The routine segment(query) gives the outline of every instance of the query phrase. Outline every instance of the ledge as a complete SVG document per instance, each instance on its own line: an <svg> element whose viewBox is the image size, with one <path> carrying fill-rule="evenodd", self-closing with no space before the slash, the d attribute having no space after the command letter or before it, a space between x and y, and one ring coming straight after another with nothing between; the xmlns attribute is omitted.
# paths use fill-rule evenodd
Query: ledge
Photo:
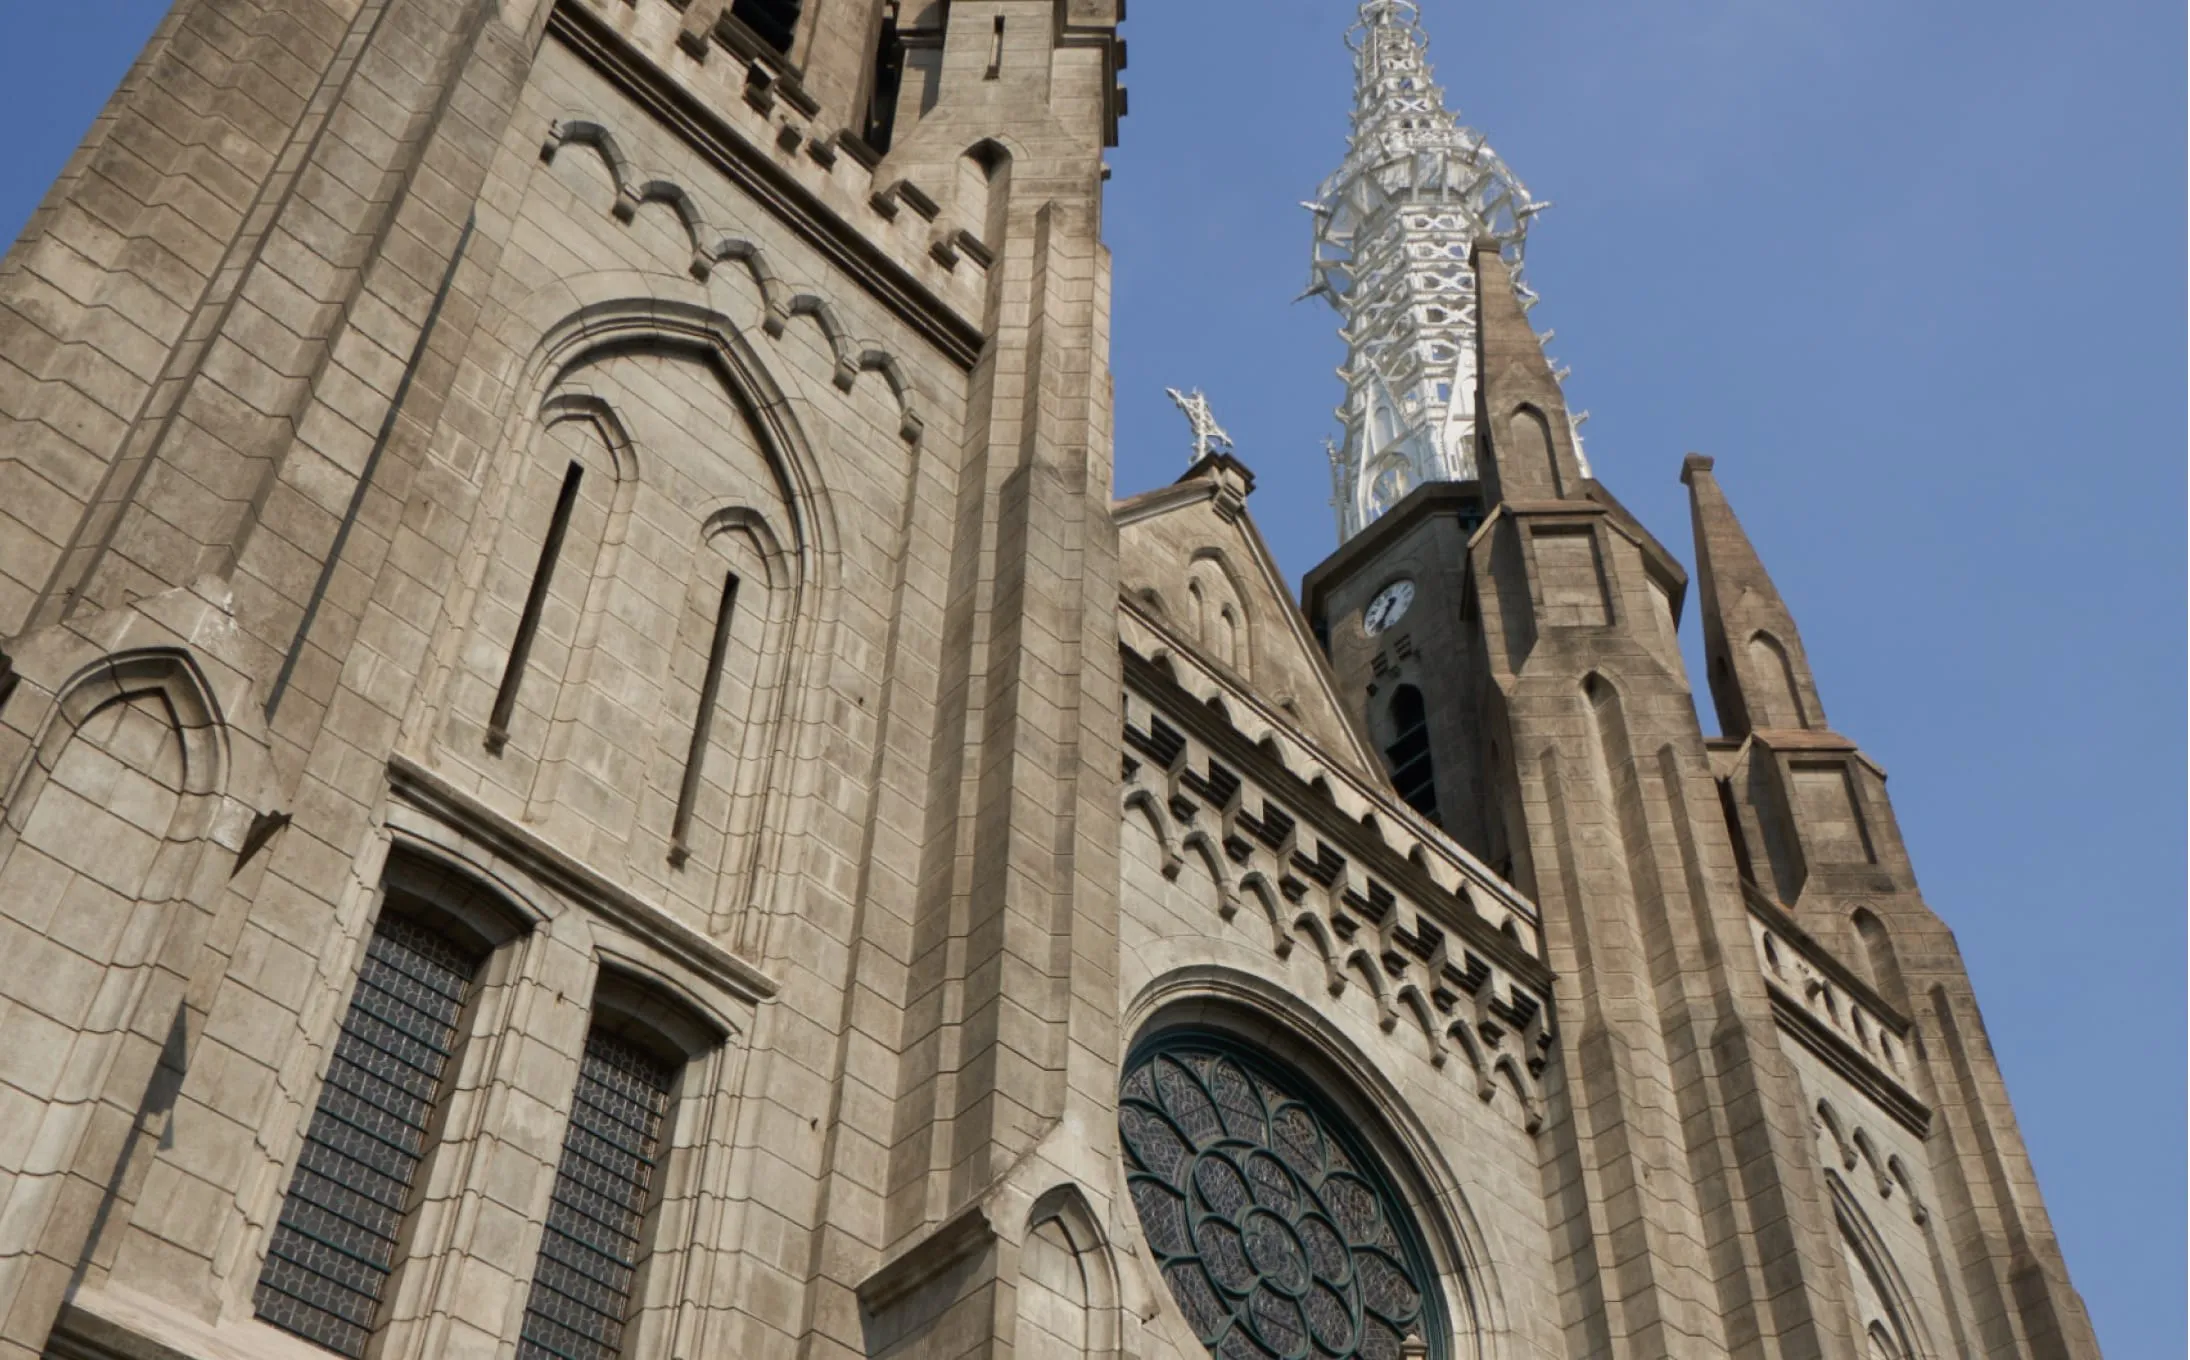
<svg viewBox="0 0 2190 1360"><path fill-rule="evenodd" d="M997 1239L997 1234L984 1205L976 1201L928 1231L891 1258L855 1288L862 1307L869 1315L880 1313Z"/></svg>
<svg viewBox="0 0 2190 1360"><path fill-rule="evenodd" d="M1931 1109L1900 1086L1872 1062L1778 988L1767 984L1775 1020L1784 1031L1920 1140L1927 1138L1931 1121Z"/></svg>
<svg viewBox="0 0 2190 1360"><path fill-rule="evenodd" d="M54 1360L327 1360L329 1352L256 1319L211 1323L164 1301L110 1285L103 1289L80 1291L62 1308L44 1354Z"/></svg>
<svg viewBox="0 0 2190 1360"><path fill-rule="evenodd" d="M692 966L699 974L739 999L754 1005L774 995L779 985L757 966L673 918L660 907L640 897L458 789L407 756L391 756L388 767L391 790L396 798L458 831L566 894L571 900Z"/></svg>
<svg viewBox="0 0 2190 1360"><path fill-rule="evenodd" d="M1405 891L1425 917L1550 999L1554 976L1548 965L1477 915L1451 909L1451 897L1425 872L1346 816L1316 817L1311 810L1330 806L1293 772L1216 715L1152 663L1121 643L1124 677L1129 685L1157 703L1163 713L1226 763L1301 810L1300 824L1381 880ZM1495 898L1524 920L1541 940L1543 925L1536 907L1459 846L1448 844L1437 848L1458 866L1470 887ZM1352 776L1326 757L1325 764L1332 776L1352 782ZM1361 789L1381 802L1394 801L1389 791ZM1302 735L1295 738L1313 750L1315 745Z"/></svg>
<svg viewBox="0 0 2190 1360"><path fill-rule="evenodd" d="M1755 884L1745 879L1742 883L1743 895L1750 910L1776 935L1798 948L1807 962L1829 977L1833 983L1890 1025L1896 1038L1907 1040L1913 1023L1870 985L1832 955L1783 907L1774 901Z"/></svg>

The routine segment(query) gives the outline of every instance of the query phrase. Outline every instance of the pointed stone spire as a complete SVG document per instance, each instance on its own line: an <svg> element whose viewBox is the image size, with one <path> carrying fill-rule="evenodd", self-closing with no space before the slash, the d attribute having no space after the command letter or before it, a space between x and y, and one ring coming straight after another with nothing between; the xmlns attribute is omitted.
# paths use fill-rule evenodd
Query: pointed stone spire
<svg viewBox="0 0 2190 1360"><path fill-rule="evenodd" d="M1480 298L1478 461L1487 503L1578 499L1584 474L1559 380L1524 312L1524 299L1497 241L1487 238L1476 241L1471 256Z"/></svg>
<svg viewBox="0 0 2190 1360"><path fill-rule="evenodd" d="M1699 596L1703 619L1709 682L1724 736L1740 739L1757 730L1829 730L1803 644L1791 615L1714 477L1714 459L1692 453L1685 461L1681 478L1690 490Z"/></svg>

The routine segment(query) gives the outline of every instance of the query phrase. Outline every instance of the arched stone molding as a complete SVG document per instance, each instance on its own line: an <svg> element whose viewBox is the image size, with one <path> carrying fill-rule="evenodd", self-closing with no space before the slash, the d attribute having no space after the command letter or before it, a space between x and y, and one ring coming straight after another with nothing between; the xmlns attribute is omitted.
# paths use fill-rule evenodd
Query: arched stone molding
<svg viewBox="0 0 2190 1360"><path fill-rule="evenodd" d="M0 803L0 913L17 942L0 973L0 1000L11 1002L12 1087L41 1104L25 1145L39 1148L34 1164L0 1188L0 1210L12 1245L0 1258L0 1297L13 1297L33 1271L68 1273L79 1267L97 1222L61 1209L72 1197L87 1207L112 1204L146 1121L160 1122L172 1108L174 1082L154 1073L161 1060L186 1067L192 1039L182 1005L193 959L230 872L241 827L223 816L233 776L230 732L205 673L187 648L146 646L101 655L76 667L43 704L36 684L19 685L11 705L33 734Z"/></svg>
<svg viewBox="0 0 2190 1360"><path fill-rule="evenodd" d="M1243 875L1239 887L1240 896L1254 899L1262 910L1271 929L1273 954L1280 960L1288 959L1294 947L1294 941L1284 922L1280 895L1261 871L1255 870Z"/></svg>
<svg viewBox="0 0 2190 1360"><path fill-rule="evenodd" d="M1757 630L1744 645L1753 687L1752 706L1764 710L1750 714L1752 726L1762 728L1808 728L1812 723L1790 654L1778 638L1767 630Z"/></svg>
<svg viewBox="0 0 2190 1360"><path fill-rule="evenodd" d="M689 189L665 174L637 171L611 131L597 119L574 115L553 122L541 148L542 161L552 162L564 146L583 146L595 152L609 175L615 193L610 212L621 222L633 222L641 205L661 202L675 213L691 247L690 276L704 284L719 261L743 264L757 286L763 302L762 330L772 338L781 338L792 318L804 317L814 321L835 359L834 381L840 390L849 392L862 372L877 372L888 385L901 413L900 434L907 442L918 442L925 428L920 399L905 368L884 345L852 339L827 297L788 286L761 246L746 239L717 234L703 205Z"/></svg>
<svg viewBox="0 0 2190 1360"><path fill-rule="evenodd" d="M1444 1147L1364 1048L1327 1015L1280 984L1225 966L1204 964L1178 968L1153 980L1125 1007L1121 1027L1131 1049L1174 1029L1193 1029L1226 1035L1298 1071L1338 1108L1394 1181L1427 1247L1453 1335L1449 1353L1457 1360L1503 1360L1523 1353L1511 1333L1511 1318L1493 1269L1489 1240ZM1171 1308L1169 1289L1159 1279L1147 1286Z"/></svg>
<svg viewBox="0 0 2190 1360"><path fill-rule="evenodd" d="M1358 987L1375 1009L1384 1032L1396 1036L1403 1025L1422 1036L1422 1053L1447 1071L1454 1051L1466 1058L1477 1098L1494 1100L1500 1085L1494 1059L1511 1054L1506 1081L1515 1086L1514 1110L1524 1128L1541 1128L1543 1072L1552 1032L1549 1009L1541 995L1486 959L1459 934L1447 934L1417 902L1399 903L1385 883L1336 857L1327 883L1315 867L1332 848L1313 820L1295 823L1276 842L1264 842L1264 831L1247 829L1247 783L1210 785L1200 772L1209 762L1174 738L1160 711L1150 709L1148 735L1133 744L1122 805L1148 822L1172 882L1186 862L1179 838L1205 838L1211 852L1199 857L1217 880L1208 902L1218 923L1233 923L1240 903L1252 895L1271 927L1272 952L1284 961L1302 944L1322 969L1321 990L1336 1000ZM1340 789L1325 779L1330 805L1342 811L1350 800L1388 848L1393 840L1350 781ZM1464 903L1526 951L1512 917L1484 911L1471 891ZM1458 898L1467 886L1448 863L1445 875L1431 875ZM1263 790L1264 807L1275 806Z"/></svg>
<svg viewBox="0 0 2190 1360"><path fill-rule="evenodd" d="M740 576L733 627L757 608L762 618L750 673L741 677L746 706L735 714L735 730L715 729L709 746L728 747L729 768L712 770L707 779L727 793L730 803L722 850L711 867L719 874L718 901L749 901L759 885L756 878L761 837L768 825L769 797L791 752L787 743L777 739L791 720L794 678L802 674L794 640L811 595L802 556L787 545L763 511L740 504L715 511L701 525L701 559L709 570L695 571L687 619L711 630L722 605L722 580L709 572L727 570ZM684 778L687 764L702 754L692 748L693 725L681 715L662 725L662 757ZM668 854L671 867L682 868L690 846L673 840ZM712 636L693 638L704 667ZM717 928L727 927L731 913L717 909ZM719 724L727 697L718 694L716 720Z"/></svg>
<svg viewBox="0 0 2190 1360"><path fill-rule="evenodd" d="M12 849L63 751L93 714L110 704L147 696L162 705L181 743L184 783L178 790L188 811L164 833L171 839L192 840L210 830L214 799L226 789L230 757L227 727L205 674L188 650L177 647L154 647L111 653L82 666L56 689L54 699L37 721L32 758L17 768L6 792L4 816L0 816L0 857Z"/></svg>
<svg viewBox="0 0 2190 1360"><path fill-rule="evenodd" d="M558 894L522 867L495 853L439 820L399 802L390 806L387 815L388 848L379 880L383 891L408 893L438 901L454 893L477 893L483 908L501 912L520 934L551 926L568 910Z"/></svg>
<svg viewBox="0 0 2190 1360"><path fill-rule="evenodd" d="M1239 904L1239 890L1234 884L1215 845L1207 833L1197 829L1186 834L1181 841L1181 850L1201 858L1217 890L1220 919L1228 923L1237 915Z"/></svg>
<svg viewBox="0 0 2190 1360"><path fill-rule="evenodd" d="M1825 1172L1852 1292L1857 1337L1868 1337L1873 1326L1881 1324L1899 1353L1889 1352L1884 1360L1931 1360L1936 1355L1913 1294L1885 1242L1870 1221L1853 1190L1837 1172Z"/></svg>
<svg viewBox="0 0 2190 1360"><path fill-rule="evenodd" d="M1204 653L1247 680L1252 678L1257 645L1255 624L1245 603L1248 596L1237 570L1222 549L1206 546L1193 551L1187 567L1188 587L1198 615L1193 621Z"/></svg>
<svg viewBox="0 0 2190 1360"><path fill-rule="evenodd" d="M1819 1125L1831 1139L1841 1168L1853 1170L1857 1164L1857 1153L1848 1140L1838 1115L1829 1102L1820 1099L1815 1107Z"/></svg>
<svg viewBox="0 0 2190 1360"><path fill-rule="evenodd" d="M1121 1298L1115 1263L1099 1219L1077 1186L1063 1183L1038 1196L1028 1215L1018 1251L1017 1324L1013 1336L1013 1353L1027 1360L1117 1360L1124 1353Z"/></svg>
<svg viewBox="0 0 2190 1360"><path fill-rule="evenodd" d="M643 472L639 449L626 423L611 403L580 382L555 389L543 402L533 436L536 445L565 423L583 424L607 454L612 482L602 529L590 563L567 561L560 570L567 573L585 569L585 587L569 658L556 684L556 698L549 711L549 730L540 752L539 769L528 797L527 821L538 821L556 797L568 747L587 689L613 592L619 580L623 554ZM530 469L533 474L553 472L544 466ZM518 486L528 479L520 472Z"/></svg>
<svg viewBox="0 0 2190 1360"><path fill-rule="evenodd" d="M1129 788L1123 797L1122 808L1125 812L1138 814L1144 818L1157 839L1161 852L1161 872L1166 881L1175 881L1184 868L1184 862L1169 828L1168 821L1154 794L1146 788Z"/></svg>
<svg viewBox="0 0 2190 1360"><path fill-rule="evenodd" d="M771 560L785 564L797 582L794 612L787 628L776 634L790 663L779 688L785 699L768 747L771 770L810 757L819 746L816 725L826 719L826 696L818 679L827 673L838 610L842 539L832 491L817 450L795 415L794 404L747 333L716 307L703 286L633 270L613 270L555 280L514 306L503 327L515 368L503 374L500 450L523 447L532 431L556 420L599 417L600 400L583 375L588 365L620 353L650 350L696 357L709 365L745 419L790 517L787 523L769 526ZM712 909L714 930L739 930L737 948L754 955L773 910L772 871L784 854L780 809L794 781L774 778L766 790L744 888L726 879ZM443 724L462 637L472 627L498 524L480 522L463 561L449 628L436 652L431 707L410 723L410 741L419 745ZM498 457L482 489L481 504L506 507L522 458ZM625 439L622 445L643 475L646 455Z"/></svg>

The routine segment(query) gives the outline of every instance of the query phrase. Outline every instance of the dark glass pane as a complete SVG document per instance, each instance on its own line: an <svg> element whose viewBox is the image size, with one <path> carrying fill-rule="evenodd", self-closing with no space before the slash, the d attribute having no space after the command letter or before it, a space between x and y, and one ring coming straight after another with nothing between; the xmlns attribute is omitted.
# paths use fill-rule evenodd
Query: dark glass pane
<svg viewBox="0 0 2190 1360"><path fill-rule="evenodd" d="M362 1356L394 1261L396 1243L426 1142L426 1133L455 1044L457 1020L478 959L423 926L387 916L371 939L255 1294L257 1315L272 1324L345 1355Z"/></svg>
<svg viewBox="0 0 2190 1360"><path fill-rule="evenodd" d="M788 53L802 6L802 0L733 0L730 13L778 51Z"/></svg>
<svg viewBox="0 0 2190 1360"><path fill-rule="evenodd" d="M1386 1179L1370 1162L1342 1147L1352 1135L1329 1121L1311 1087L1213 1041L1182 1040L1132 1065L1122 1081L1120 1126L1136 1213L1176 1301L1205 1346L1220 1360L1314 1357L1336 1360L1399 1355L1400 1338L1415 1332L1430 1337L1433 1357L1443 1355L1444 1341L1427 1309L1429 1271L1417 1249L1403 1247L1395 1223L1409 1232L1404 1206L1385 1189Z"/></svg>
<svg viewBox="0 0 2190 1360"><path fill-rule="evenodd" d="M641 1230L656 1164L673 1071L622 1039L597 1031L589 1036L518 1351L520 1360L611 1360L620 1352L641 1248Z"/></svg>

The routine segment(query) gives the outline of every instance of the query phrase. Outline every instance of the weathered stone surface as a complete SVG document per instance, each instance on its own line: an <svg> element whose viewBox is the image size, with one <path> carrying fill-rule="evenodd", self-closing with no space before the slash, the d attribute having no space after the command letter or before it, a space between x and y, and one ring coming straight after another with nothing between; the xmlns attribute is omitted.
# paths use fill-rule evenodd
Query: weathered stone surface
<svg viewBox="0 0 2190 1360"><path fill-rule="evenodd" d="M1113 502L1101 155L1122 110L1116 1L181 0L0 272L0 1357L322 1355L262 1294L274 1242L334 1208L388 1245L348 1295L377 1355L506 1356L546 1306L552 1216L586 1142L590 1034L631 1046L625 1125L653 1136L621 1313L624 1356L1192 1356L1204 1353L1129 1187L1120 1077L1167 1036L1235 1045L1296 1073L1371 1163L1440 1356L1858 1356L1879 1321L1907 1354L2093 1355L1950 936L1919 899L1877 770L1825 726L1797 635L1704 469L1696 511L1712 637L1771 632L1779 673L1727 643L1733 743L1701 738L1673 633L1686 578L1577 460L1556 387L1493 259L1484 259L1484 484L1423 490L1319 570L1297 610L1247 511L1251 472L1211 457L1171 487ZM441 941L462 1002L428 1028L360 979L399 919ZM409 1184L315 1174L333 1114L420 1155ZM1399 688L1416 687L1436 771L1410 807L1387 782ZM1372 639L1360 608L1403 575L1419 587L1410 615ZM886 7L904 71L893 107L875 81ZM360 1083L400 1053L416 1090Z"/></svg>

